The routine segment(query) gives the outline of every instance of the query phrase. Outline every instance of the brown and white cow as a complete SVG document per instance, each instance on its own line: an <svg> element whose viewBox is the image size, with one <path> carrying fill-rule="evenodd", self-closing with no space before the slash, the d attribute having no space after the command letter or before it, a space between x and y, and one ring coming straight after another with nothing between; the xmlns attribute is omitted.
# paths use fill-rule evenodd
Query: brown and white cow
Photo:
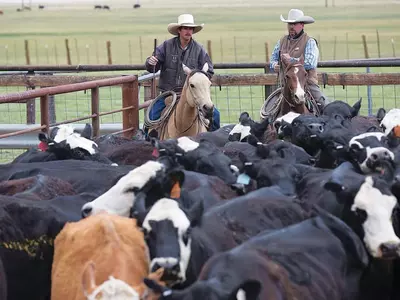
<svg viewBox="0 0 400 300"><path fill-rule="evenodd" d="M118 294L129 296L129 299L141 299L147 293L147 289L142 280L149 274L149 258L148 251L143 234L136 225L136 220L115 215L101 213L76 222L67 223L55 240L54 260L52 267L52 285L51 294L53 300L62 299L80 300L89 299L111 299ZM156 275L162 276L162 272Z"/></svg>

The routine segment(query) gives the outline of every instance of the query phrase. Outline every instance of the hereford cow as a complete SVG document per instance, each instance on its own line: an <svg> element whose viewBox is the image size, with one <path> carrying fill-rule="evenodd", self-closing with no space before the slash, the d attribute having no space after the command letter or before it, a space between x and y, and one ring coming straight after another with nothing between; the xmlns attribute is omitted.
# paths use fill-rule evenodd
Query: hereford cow
<svg viewBox="0 0 400 300"><path fill-rule="evenodd" d="M85 293L89 295L89 299L96 299L100 296L104 299L115 299L107 297L106 293L113 291L115 296L119 294L136 299L141 299L146 290L143 280L147 275L149 270L149 264L146 244L142 233L136 225L136 220L108 214L100 214L72 223L67 223L56 238L54 245L54 257L52 269L52 299L67 299L82 300L86 299ZM100 289L93 289L93 283L100 283Z"/></svg>

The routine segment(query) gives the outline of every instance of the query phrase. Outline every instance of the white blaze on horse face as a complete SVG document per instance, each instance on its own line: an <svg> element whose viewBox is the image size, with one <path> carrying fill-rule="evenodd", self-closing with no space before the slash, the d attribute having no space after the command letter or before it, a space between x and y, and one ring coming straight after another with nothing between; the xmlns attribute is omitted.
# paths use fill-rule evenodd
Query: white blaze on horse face
<svg viewBox="0 0 400 300"><path fill-rule="evenodd" d="M186 152L194 150L198 148L199 147L199 143L196 142L185 136L186 137L181 137L177 139L178 143L178 147L179 147Z"/></svg>
<svg viewBox="0 0 400 300"><path fill-rule="evenodd" d="M382 124L385 128L385 135L387 135L391 132L393 128L399 125L400 125L400 109L394 108L389 111L382 120L380 124L382 127Z"/></svg>
<svg viewBox="0 0 400 300"><path fill-rule="evenodd" d="M178 237L177 235L180 251L179 264L180 268L178 276L180 282L184 282L186 279L186 270L188 266L191 254L191 238L189 235L187 242L185 243L183 238L190 226L190 221L184 211L179 206L178 202L172 199L162 198L154 204L146 216L142 226L149 233L151 232L152 228L149 221L157 222L158 221L169 220L177 230ZM159 257L152 260L151 265L152 266L157 262L166 262L172 258L165 258Z"/></svg>
<svg viewBox="0 0 400 300"><path fill-rule="evenodd" d="M92 201L87 203L82 207L82 211L89 208L90 212L88 215L94 215L103 211L114 214L126 217L129 217L131 207L134 205L136 195L133 189L135 188L140 189L148 182L157 175L157 172L163 169L164 165L155 161L149 161L144 164L134 169L124 176L112 187L106 192Z"/></svg>
<svg viewBox="0 0 400 300"><path fill-rule="evenodd" d="M354 199L354 203L351 208L352 212L358 209L365 211L367 215L365 222L362 225L364 232L364 242L368 250L373 257L382 257L382 252L379 247L384 244L400 244L400 240L395 234L391 220L392 213L398 199L392 195L385 195L378 189L373 186L373 177L367 176L364 182L360 187L359 191Z"/></svg>
<svg viewBox="0 0 400 300"><path fill-rule="evenodd" d="M302 88L300 83L299 80L297 73L299 72L299 68L297 67L294 68L294 73L296 77L297 85L296 92L295 90L295 95L301 102L305 102L305 92L303 88Z"/></svg>

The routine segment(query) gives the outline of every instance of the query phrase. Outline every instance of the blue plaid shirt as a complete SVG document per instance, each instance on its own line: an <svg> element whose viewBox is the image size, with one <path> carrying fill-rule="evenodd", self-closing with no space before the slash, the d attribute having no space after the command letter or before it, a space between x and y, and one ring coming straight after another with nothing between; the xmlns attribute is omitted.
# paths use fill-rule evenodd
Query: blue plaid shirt
<svg viewBox="0 0 400 300"><path fill-rule="evenodd" d="M306 70L315 69L317 66L319 55L319 50L315 41L312 37L307 42L305 47L304 58L304 66ZM279 57L280 41L279 39L273 50L273 52L270 61L270 69L273 70L274 66L279 63Z"/></svg>

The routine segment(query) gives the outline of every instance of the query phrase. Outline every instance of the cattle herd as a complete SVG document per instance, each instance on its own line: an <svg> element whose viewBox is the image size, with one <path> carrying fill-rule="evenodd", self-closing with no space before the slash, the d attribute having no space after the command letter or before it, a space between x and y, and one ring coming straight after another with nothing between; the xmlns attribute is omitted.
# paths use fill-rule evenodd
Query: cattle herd
<svg viewBox="0 0 400 300"><path fill-rule="evenodd" d="M253 121L247 112L241 113L238 124L227 125L214 132L207 132L191 137L163 140L144 136L140 130L132 140L110 134L94 138L88 124L82 132L77 132L69 125L54 126L49 134L39 133L37 146L26 151L11 162L0 166L0 299L22 300L108 299L257 300L400 300L400 211L398 205L400 194L400 109L379 110L375 116L361 116L359 112L362 99L351 106L340 100L327 105L320 117L290 113L275 120Z"/></svg>

